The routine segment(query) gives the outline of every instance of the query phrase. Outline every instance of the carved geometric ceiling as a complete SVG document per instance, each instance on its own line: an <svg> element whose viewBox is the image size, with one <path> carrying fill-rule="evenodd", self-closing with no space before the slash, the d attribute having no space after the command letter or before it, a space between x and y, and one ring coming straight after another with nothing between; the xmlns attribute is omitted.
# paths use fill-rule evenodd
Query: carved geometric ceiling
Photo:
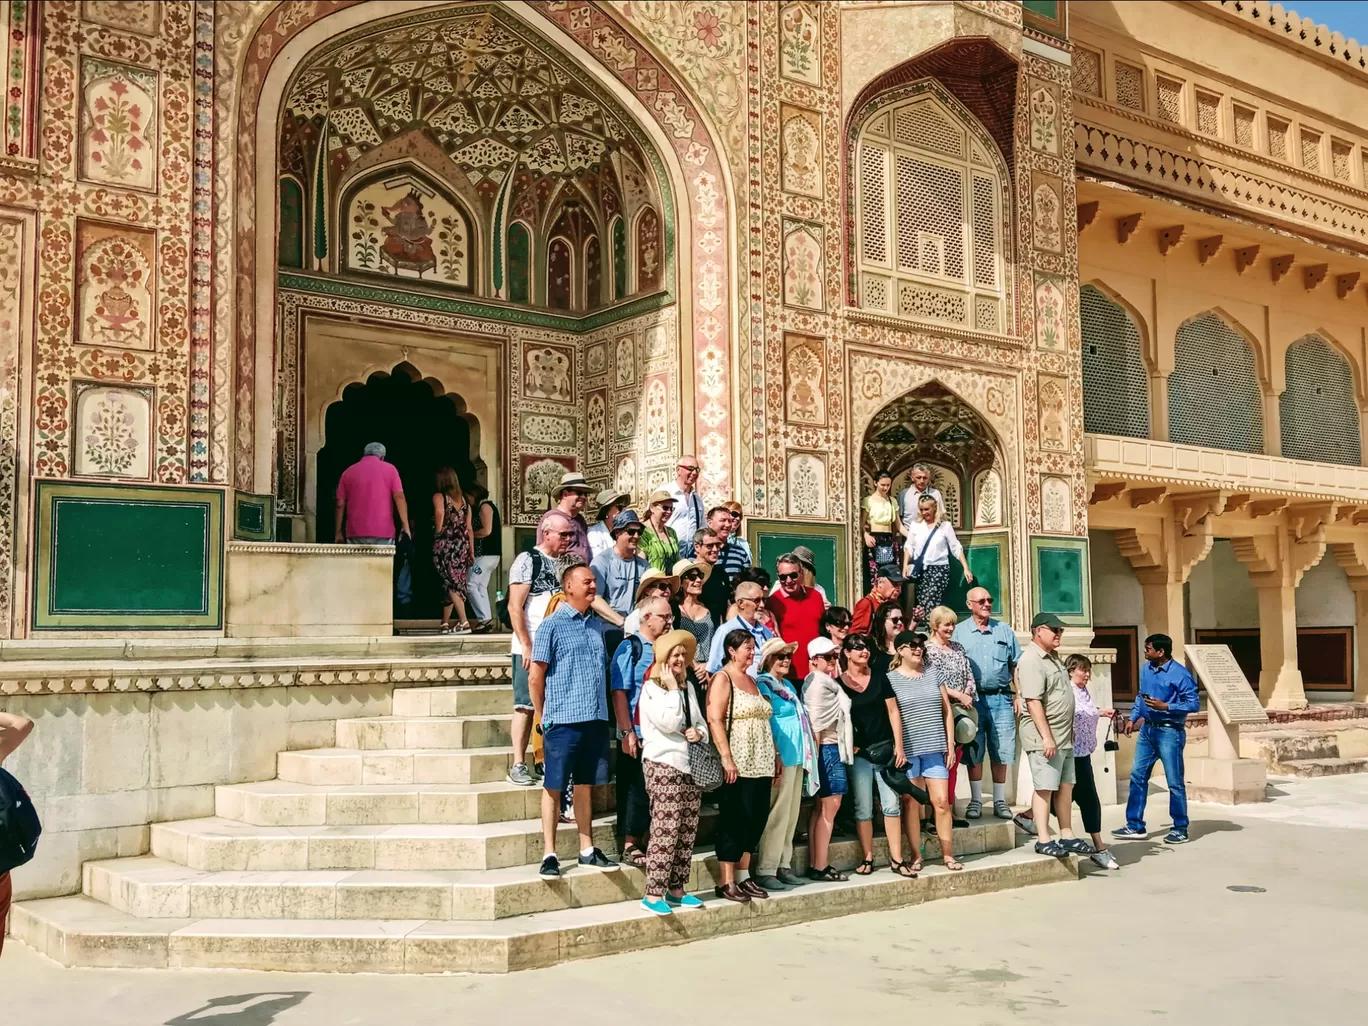
<svg viewBox="0 0 1368 1026"><path fill-rule="evenodd" d="M516 173L517 194L530 193L543 213L565 183L578 182L592 207L631 208L651 197L648 181L657 175L644 153L644 141L629 116L566 57L507 12L485 5L428 12L350 33L307 57L291 86L282 127L282 169L315 181L318 139L326 130L327 174L334 185L349 167L377 149L444 154L451 165L432 169L445 176L463 176L479 197L490 203L508 174Z"/></svg>
<svg viewBox="0 0 1368 1026"><path fill-rule="evenodd" d="M994 431L973 408L949 390L934 382L915 389L886 406L875 415L866 432L861 458L862 472L870 474L879 467L888 467L896 475L909 464L918 460L927 460L955 468L966 477L993 464L996 448Z"/></svg>

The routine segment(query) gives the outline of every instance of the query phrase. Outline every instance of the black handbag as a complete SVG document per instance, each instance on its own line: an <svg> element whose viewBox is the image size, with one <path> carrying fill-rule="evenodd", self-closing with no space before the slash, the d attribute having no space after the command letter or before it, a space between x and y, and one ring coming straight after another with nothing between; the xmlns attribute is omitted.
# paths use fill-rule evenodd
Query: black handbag
<svg viewBox="0 0 1368 1026"><path fill-rule="evenodd" d="M687 743L690 769L690 775L703 792L708 793L717 790L725 781L724 769L720 755L712 740L704 740ZM689 694L690 685L687 680L682 685L683 707L686 729L692 728ZM731 701L729 697L728 708L728 733L731 726Z"/></svg>
<svg viewBox="0 0 1368 1026"><path fill-rule="evenodd" d="M930 542L938 532L941 525L939 522L928 535L922 546L920 551L912 562L910 567L908 577L914 581L919 579L922 575L924 566L924 557Z"/></svg>
<svg viewBox="0 0 1368 1026"><path fill-rule="evenodd" d="M896 751L894 742L890 739L875 742L858 752L865 760L876 766L890 766L895 759Z"/></svg>

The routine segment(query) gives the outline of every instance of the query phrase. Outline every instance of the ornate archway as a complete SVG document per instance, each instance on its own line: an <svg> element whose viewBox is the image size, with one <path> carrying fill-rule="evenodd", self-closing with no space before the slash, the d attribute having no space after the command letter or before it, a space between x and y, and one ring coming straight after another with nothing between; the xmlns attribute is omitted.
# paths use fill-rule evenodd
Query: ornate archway
<svg viewBox="0 0 1368 1026"><path fill-rule="evenodd" d="M681 409L693 412L682 425L682 445L698 450L713 489L729 491L732 466L730 415L727 408L734 323L727 266L734 229L731 194L712 129L683 86L610 12L588 4L523 3L445 6L398 0L383 5L388 25L402 18L468 17L480 11L522 32L537 34L575 65L575 73L610 95L661 154L670 194L684 215L635 219L623 245L635 255L641 251L632 234L642 222L661 224L662 242L670 224L677 224L675 286L681 301L675 321L684 357L680 366ZM369 5L337 0L304 4L288 0L268 15L245 46L234 190L236 268L231 278L235 300L215 310L221 337L235 339L232 371L216 365L215 376L235 398L231 446L225 417L216 418L214 451L222 449L239 487L262 486L274 470L271 394L274 389L274 289L258 287L258 281L274 282L278 255L274 236L257 228L271 223L280 198L274 172L278 144L274 118L290 87L292 71L307 54L376 17ZM619 277L602 271L604 248L611 248L625 219L609 219L594 248L586 235L575 240L587 270L571 287L572 296L587 296L589 262L598 260L603 293L615 295ZM643 279L636 272L628 280L634 285ZM481 279L497 290L492 275ZM657 457L666 464L674 454ZM298 174L288 179L297 189Z"/></svg>

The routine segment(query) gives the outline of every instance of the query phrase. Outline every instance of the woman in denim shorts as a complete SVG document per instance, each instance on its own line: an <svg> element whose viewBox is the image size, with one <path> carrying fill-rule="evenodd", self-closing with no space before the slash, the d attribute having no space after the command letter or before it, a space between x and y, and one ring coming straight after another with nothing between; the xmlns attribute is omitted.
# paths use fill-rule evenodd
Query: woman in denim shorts
<svg viewBox="0 0 1368 1026"><path fill-rule="evenodd" d="M928 793L935 813L943 863L948 870L962 870L964 865L953 857L952 807L949 792L949 770L946 757L950 749L949 738L953 737L953 722L948 692L935 667L925 665L925 639L914 631L902 631L895 637L895 644L899 661L889 672L889 682L896 697L901 717L903 744L907 757L906 776ZM903 797L907 806L903 821L914 857L906 865L911 872L902 875L915 875L922 867L920 809L914 798Z"/></svg>
<svg viewBox="0 0 1368 1026"><path fill-rule="evenodd" d="M810 670L802 689L803 700L818 747L819 788L809 821L809 865L807 876L813 880L834 881L849 879L829 865L829 848L837 812L848 789L847 766L853 759L853 748L849 699L832 675L837 665L838 649L830 639L820 637L810 641L807 648Z"/></svg>

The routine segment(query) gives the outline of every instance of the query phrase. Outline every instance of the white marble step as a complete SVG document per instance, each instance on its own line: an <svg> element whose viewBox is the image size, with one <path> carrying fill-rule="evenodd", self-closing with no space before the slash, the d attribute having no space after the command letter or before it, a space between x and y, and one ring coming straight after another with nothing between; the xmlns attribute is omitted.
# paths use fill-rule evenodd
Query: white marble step
<svg viewBox="0 0 1368 1026"><path fill-rule="evenodd" d="M542 788L517 786L504 781L486 783L321 785L278 780L216 787L216 815L251 825L278 826L368 825L416 823L443 824L480 824L539 818ZM594 807L605 810L612 795L611 788L597 788Z"/></svg>
<svg viewBox="0 0 1368 1026"><path fill-rule="evenodd" d="M444 686L413 688L394 688L392 712L394 716L413 717L448 717L494 715L510 716L512 709L512 685L473 685L469 686Z"/></svg>
<svg viewBox="0 0 1368 1026"><path fill-rule="evenodd" d="M584 907L642 897L645 874L627 865L614 874L580 871L569 858L562 879L549 882L538 877L536 864L478 871L337 870L208 872L150 856L86 863L83 892L119 910L143 918L422 919L490 920L573 907ZM956 831L956 850L963 856L1010 849L1013 840L1011 824L989 824ZM711 848L702 848L693 857L689 889L706 891L717 884L717 864ZM834 842L830 855L833 866L851 871L861 855L854 838ZM807 867L805 844L795 847L794 864L800 872ZM876 866L887 866L886 846L881 838L875 843ZM939 858L939 842L929 837L924 849L927 859Z"/></svg>
<svg viewBox="0 0 1368 1026"><path fill-rule="evenodd" d="M504 780L513 761L511 746L470 749L387 749L371 751L337 748L303 750L279 753L277 762L279 780L320 785L484 783Z"/></svg>
<svg viewBox="0 0 1368 1026"><path fill-rule="evenodd" d="M904 880L884 871L842 883L816 884L741 906L704 895L707 908L661 918L647 913L633 900L535 913L486 922L427 919L258 919L198 918L140 919L84 895L16 904L11 917L11 937L66 966L209 968L326 972L440 973L457 971L495 973L545 966L574 959L735 934L952 897L1075 879L1080 872L1075 859L1059 860L1019 850L966 858L966 870L953 874L931 863L917 880Z"/></svg>
<svg viewBox="0 0 1368 1026"><path fill-rule="evenodd" d="M362 750L507 747L510 743L510 717L507 713L499 715L418 717L405 716L371 717L338 720L336 726L336 747Z"/></svg>
<svg viewBox="0 0 1368 1026"><path fill-rule="evenodd" d="M539 863L543 853L540 821L530 819L500 823L468 825L420 824L327 826L256 826L217 817L151 825L151 854L191 868L213 871L346 870L478 870ZM574 826L561 824L557 833L557 851L566 857L578 850ZM598 818L594 826L595 843L608 850L614 847L612 818Z"/></svg>

